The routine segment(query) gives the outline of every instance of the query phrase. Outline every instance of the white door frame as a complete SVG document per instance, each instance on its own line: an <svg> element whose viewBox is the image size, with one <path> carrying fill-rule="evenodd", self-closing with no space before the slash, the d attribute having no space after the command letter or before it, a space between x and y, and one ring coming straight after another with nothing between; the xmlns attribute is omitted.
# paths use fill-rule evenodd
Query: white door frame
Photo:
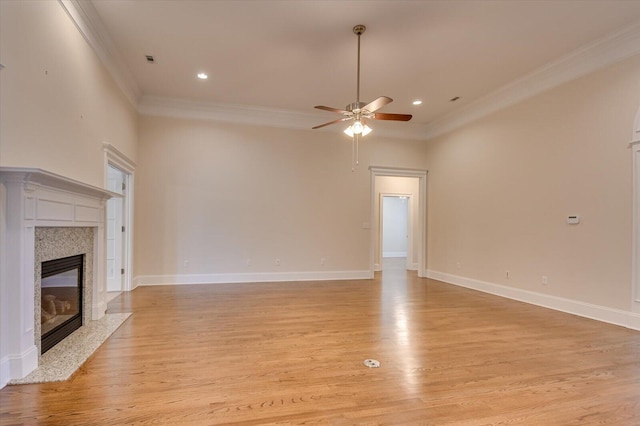
<svg viewBox="0 0 640 426"><path fill-rule="evenodd" d="M419 241L418 248L418 277L426 277L427 255L426 245L427 225L427 170L410 169L375 166L370 166L370 184L371 192L370 223L374 224L375 212L376 189L375 178L379 176L411 177L419 179L418 206L418 216L415 221L417 228ZM374 266L376 238L374 237L373 232L379 232L376 226L370 226L370 264L369 266L370 278L374 278Z"/></svg>
<svg viewBox="0 0 640 426"><path fill-rule="evenodd" d="M403 197L407 199L407 235L408 233L407 244L406 269L411 270L412 269L413 257L414 228L413 205L414 202L412 194L398 193L380 193L378 203L380 212L379 217L379 224L376 225L378 229L377 246L379 247L377 255L380 262L379 266L374 265L375 271L382 270L383 250L383 218L384 214L383 201L384 197Z"/></svg>
<svg viewBox="0 0 640 426"><path fill-rule="evenodd" d="M129 291L133 290L133 216L134 194L134 173L136 164L109 143L103 143L105 176L104 179L105 189L107 184L108 164L122 171L125 175L124 179L126 189L123 198L123 225L126 229L123 233L123 266L124 270L123 291Z"/></svg>
<svg viewBox="0 0 640 426"><path fill-rule="evenodd" d="M121 194L121 197L113 197L107 201L106 235L107 245L106 255L107 273L107 291L123 291L124 276L121 272L121 268L124 272L124 254L125 254L123 237L125 230L123 222L125 215L123 210L126 194L125 190L126 186L126 173L119 169L108 163L107 170L108 180L107 189Z"/></svg>
<svg viewBox="0 0 640 426"><path fill-rule="evenodd" d="M630 145L633 158L633 218L632 222L633 226L632 235L632 311L636 313L640 313L640 107L635 118L631 141Z"/></svg>

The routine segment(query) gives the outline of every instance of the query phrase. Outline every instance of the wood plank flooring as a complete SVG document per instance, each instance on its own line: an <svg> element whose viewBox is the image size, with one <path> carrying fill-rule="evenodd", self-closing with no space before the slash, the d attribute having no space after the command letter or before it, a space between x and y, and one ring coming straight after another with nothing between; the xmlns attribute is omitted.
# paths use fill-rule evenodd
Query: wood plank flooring
<svg viewBox="0 0 640 426"><path fill-rule="evenodd" d="M71 380L61 383L9 386L0 391L0 424L99 425L130 424L332 424L489 425L512 424L537 425L640 425L640 333L618 327L416 277L415 273L391 270L378 275L375 280L347 281L141 287L110 302L109 312L133 312L132 316L91 358ZM367 357L381 361L381 369L369 369L362 364Z"/></svg>

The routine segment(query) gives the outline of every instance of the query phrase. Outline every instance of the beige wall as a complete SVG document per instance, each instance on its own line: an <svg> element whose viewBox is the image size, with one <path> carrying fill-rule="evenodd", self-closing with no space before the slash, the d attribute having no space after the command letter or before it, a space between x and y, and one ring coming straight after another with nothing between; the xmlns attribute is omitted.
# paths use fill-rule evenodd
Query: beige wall
<svg viewBox="0 0 640 426"><path fill-rule="evenodd" d="M636 57L564 85L427 143L428 193L428 266L430 270L524 289L629 311L631 303L632 170L629 143L635 113L640 102L640 57ZM579 214L582 219L579 225L568 225L565 218L571 214ZM549 285L541 285L542 275L548 276ZM511 278L505 278L505 270L510 270Z"/></svg>
<svg viewBox="0 0 640 426"><path fill-rule="evenodd" d="M365 271L369 269L370 229L363 229L363 223L370 222L370 165L420 168L424 165L423 144L416 142L376 138L374 131L361 145L359 167L351 173L351 144L346 136L337 133L284 129L156 117L141 117L140 128L139 162L136 177L135 276L164 275L309 271ZM281 266L275 265L275 258L281 260ZM251 267L245 264L251 258ZM185 269L184 260L190 263Z"/></svg>
<svg viewBox="0 0 640 426"><path fill-rule="evenodd" d="M7 67L0 72L0 166L27 167L41 168L77 180L100 187L104 186L103 142L110 143L130 158L136 160L137 114L134 108L126 99L59 3L55 1L0 1L0 62Z"/></svg>

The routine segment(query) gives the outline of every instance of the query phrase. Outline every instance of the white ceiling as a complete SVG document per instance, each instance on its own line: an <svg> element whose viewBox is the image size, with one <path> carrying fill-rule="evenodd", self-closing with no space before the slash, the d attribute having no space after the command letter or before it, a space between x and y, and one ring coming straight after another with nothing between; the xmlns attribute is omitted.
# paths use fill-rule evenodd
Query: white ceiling
<svg viewBox="0 0 640 426"><path fill-rule="evenodd" d="M366 102L384 94L395 100L381 111L414 114L413 123L426 125L462 109L508 84L599 39L640 22L640 0L470 0L430 1L232 0L93 0L92 4L124 65L132 75L143 97L176 98L208 103L238 105L310 113L316 104L342 108L355 100L357 38L351 30L355 24L364 24L368 29L362 37L361 99ZM337 117L328 112L318 111L319 124ZM208 81L197 80L196 73L203 71L209 74ZM153 55L157 63L148 65L144 55ZM415 99L423 99L423 104L417 108L410 103ZM384 123L400 127L406 123ZM456 95L460 101L449 102Z"/></svg>

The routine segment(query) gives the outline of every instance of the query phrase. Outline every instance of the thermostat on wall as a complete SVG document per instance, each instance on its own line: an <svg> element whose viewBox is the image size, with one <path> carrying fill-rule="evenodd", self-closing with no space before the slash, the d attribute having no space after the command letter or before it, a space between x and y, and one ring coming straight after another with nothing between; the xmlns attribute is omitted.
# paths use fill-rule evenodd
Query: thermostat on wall
<svg viewBox="0 0 640 426"><path fill-rule="evenodd" d="M567 218L567 223L570 224L579 224L580 220L580 217L577 215L569 215Z"/></svg>

